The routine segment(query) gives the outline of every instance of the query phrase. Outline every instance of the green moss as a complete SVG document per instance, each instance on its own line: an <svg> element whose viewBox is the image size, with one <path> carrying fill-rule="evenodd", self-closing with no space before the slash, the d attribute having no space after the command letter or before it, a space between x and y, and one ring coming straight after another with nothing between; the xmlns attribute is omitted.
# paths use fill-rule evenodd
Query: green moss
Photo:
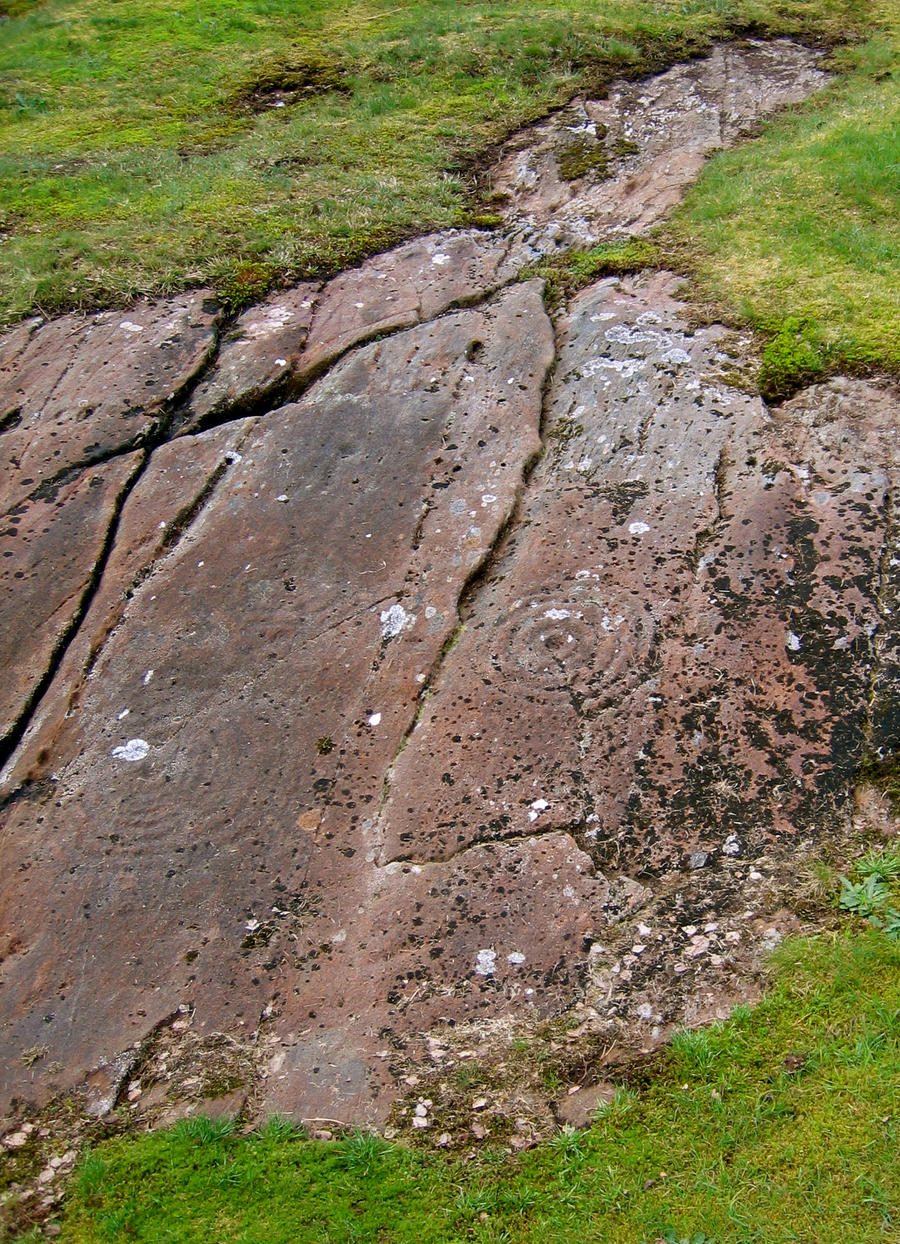
<svg viewBox="0 0 900 1244"><path fill-rule="evenodd" d="M632 141L622 138L617 138L612 145L612 150L614 155L619 158L624 158L633 155L638 154L640 149L638 145Z"/></svg>
<svg viewBox="0 0 900 1244"><path fill-rule="evenodd" d="M231 314L239 312L263 298L276 280L276 270L272 265L258 262L228 264L221 273L213 277L214 285L226 311Z"/></svg>
<svg viewBox="0 0 900 1244"><path fill-rule="evenodd" d="M559 175L563 180L571 181L587 177L593 180L601 180L609 175L610 170L608 153L600 141L589 135L581 135L560 148L556 156Z"/></svg>
<svg viewBox="0 0 900 1244"><path fill-rule="evenodd" d="M576 292L602 277L620 276L659 266L665 262L665 258L655 242L649 239L637 238L619 243L603 244L585 251L572 251L547 259L522 273L522 279L541 278L545 281L545 301L552 310L567 302Z"/></svg>
<svg viewBox="0 0 900 1244"><path fill-rule="evenodd" d="M794 317L788 317L764 346L758 380L761 395L769 401L778 401L790 396L800 388L822 378L827 369L827 358L813 326Z"/></svg>

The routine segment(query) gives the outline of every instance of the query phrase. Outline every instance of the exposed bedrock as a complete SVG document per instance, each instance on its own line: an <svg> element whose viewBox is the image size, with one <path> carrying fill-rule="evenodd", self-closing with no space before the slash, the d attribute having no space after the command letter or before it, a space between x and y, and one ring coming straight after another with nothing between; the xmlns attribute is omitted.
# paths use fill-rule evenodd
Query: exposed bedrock
<svg viewBox="0 0 900 1244"><path fill-rule="evenodd" d="M515 283L534 250L646 226L672 205L708 150L822 81L812 53L782 43L731 49L641 84L619 84L570 129L564 113L529 135L550 163L510 149L500 169L538 168L537 180L510 183L510 220L521 240L465 230L421 238L326 283L277 292L217 336L218 310L200 294L121 314L22 325L0 339L0 453L4 454L3 752L0 823L1 1107L84 1083L96 1112L120 1098L147 1039L234 1040L263 1073L262 1106L313 1119L380 1121L401 1091L402 1059L423 1057L422 1035L550 1016L581 1000L604 1023L640 1023L654 1041L673 1023L714 1013L709 997L743 997L791 859L846 827L857 771L896 756L898 656L897 386L836 378L773 410L735 386L749 342L718 325L695 329L670 274L601 282L578 296L552 329L536 282Z"/></svg>
<svg viewBox="0 0 900 1244"><path fill-rule="evenodd" d="M487 295L513 279L526 258L522 248L499 236L471 229L429 235L412 241L341 274L322 287L309 283L275 294L240 316L223 338L216 365L193 392L183 422L188 432L243 411L253 411L311 380L354 345L431 319L452 307L484 300Z"/></svg>
<svg viewBox="0 0 900 1244"><path fill-rule="evenodd" d="M896 396L863 383L835 382L770 414L760 400L730 388L721 375L743 344L718 326L690 332L665 276L599 284L576 299L560 326L561 347L548 406L547 453L537 469L517 527L495 559L454 651L448 655L411 745L397 761L383 818L382 859L444 860L475 843L555 829L572 832L601 868L641 875L721 852L735 835L743 850L761 850L774 835L800 834L839 815L868 745L871 673L878 660L873 640L890 622L881 599L884 543L889 534L889 498L896 471Z"/></svg>
<svg viewBox="0 0 900 1244"><path fill-rule="evenodd" d="M78 468L131 449L150 440L174 402L205 363L215 346L216 305L203 290L158 304L142 302L127 312L104 312L89 316L73 314L48 322L30 321L0 339L0 513L6 513L39 490L46 494Z"/></svg>
<svg viewBox="0 0 900 1244"><path fill-rule="evenodd" d="M488 554L515 504L527 465L538 451L542 388L552 357L552 335L536 283L520 285L480 310L464 311L365 348L334 369L299 402L261 419L238 440L200 438L199 452L226 469L169 554L152 543L198 493L197 478L159 486L198 452L187 437L160 450L123 510L119 544L132 565L148 565L123 606L114 589L89 619L94 657L79 660L82 682L72 718L48 712L30 740L40 768L6 810L2 837L4 929L17 931L4 950L4 1045L12 1050L45 1043L73 1080L94 1062L99 1048L118 1052L183 1002L192 1002L205 1025L253 1029L281 979L320 965L294 965L306 951L300 930L313 917L316 947L349 924L379 878L370 838L387 768L411 725L419 696L456 625L458 595ZM31 1072L10 1058L6 1093L28 1084ZM283 951L251 951L284 927ZM60 705L72 674L48 695Z"/></svg>
<svg viewBox="0 0 900 1244"><path fill-rule="evenodd" d="M718 46L711 55L637 82L614 81L603 100L575 99L567 108L515 136L504 148L491 182L508 228L540 252L592 244L607 235L641 234L665 218L679 202L712 151L731 146L770 113L801 100L827 83L828 75L817 68L820 55L788 40Z"/></svg>

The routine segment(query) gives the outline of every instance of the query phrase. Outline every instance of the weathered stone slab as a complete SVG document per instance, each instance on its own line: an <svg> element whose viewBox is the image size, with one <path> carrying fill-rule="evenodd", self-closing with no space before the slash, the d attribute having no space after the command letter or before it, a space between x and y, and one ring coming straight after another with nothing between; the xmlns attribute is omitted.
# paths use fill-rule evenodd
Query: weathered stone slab
<svg viewBox="0 0 900 1244"><path fill-rule="evenodd" d="M723 382L725 332L714 327L692 333L661 278L625 283L605 282L578 297L561 326L561 351L550 397L547 456L536 470L520 523L483 586L459 641L443 666L417 729L395 765L383 814L382 861L447 859L476 843L552 829L570 831L604 869L640 875L761 848L769 839L831 824L843 809L866 746L872 633L879 625L879 584L893 456L888 402L819 403L774 413Z"/></svg>
<svg viewBox="0 0 900 1244"><path fill-rule="evenodd" d="M10 427L0 437L0 512L5 512L68 469L136 446L154 429L166 404L195 376L214 346L217 308L203 290L160 303L140 302L128 312L105 312L92 316L68 315L39 326L32 322L5 337L0 354L0 427Z"/></svg>
<svg viewBox="0 0 900 1244"><path fill-rule="evenodd" d="M27 779L33 781L53 771L56 760L68 754L65 742L59 736L77 725L76 707L84 683L109 637L121 621L129 601L145 579L173 549L197 519L220 479L241 460L240 447L253 426L253 420L237 420L222 428L181 441L167 443L155 451L140 476L140 486L128 496L118 522L115 541L85 617L62 657L58 672L30 718L28 729L10 764L0 772L0 798ZM60 507L57 538L64 539L69 523L82 540L84 515L66 504ZM66 547L78 549L78 540ZM87 473L89 479L97 474L96 469Z"/></svg>
<svg viewBox="0 0 900 1244"><path fill-rule="evenodd" d="M450 231L419 238L339 275L325 287L318 302L305 351L297 366L298 377L318 374L324 367L360 341L429 320L449 308L484 299L488 293L514 278L519 264L512 255L510 240L498 235L469 230Z"/></svg>
<svg viewBox="0 0 900 1244"><path fill-rule="evenodd" d="M707 57L635 83L613 82L605 100L576 100L567 109L517 135L504 149L492 180L495 191L508 197L503 212L507 224L541 252L592 244L607 235L643 233L674 209L712 151L733 145L739 136L775 110L800 101L827 82L827 75L817 68L818 53L785 40L719 46Z"/></svg>
<svg viewBox="0 0 900 1244"><path fill-rule="evenodd" d="M231 418L257 406L289 378L303 351L319 288L318 284L306 283L272 295L262 303L244 312L222 340L214 368L200 383L192 394L185 429L190 431L208 424L225 415Z"/></svg>
<svg viewBox="0 0 900 1244"><path fill-rule="evenodd" d="M452 307L480 301L512 279L527 258L523 250L502 237L473 230L444 232L416 239L340 274L322 288L308 283L276 294L243 314L225 338L215 365L192 395L183 429L190 432L222 418L246 412L257 413L266 400L272 405L306 383L357 344L431 319Z"/></svg>
<svg viewBox="0 0 900 1244"><path fill-rule="evenodd" d="M6 516L0 536L0 670L0 748L5 748L49 669L55 651L78 619L124 489L139 467L142 455L135 453L87 470L51 498L23 502Z"/></svg>
<svg viewBox="0 0 900 1244"><path fill-rule="evenodd" d="M380 1120L396 1093L391 1066L401 1051L414 1060L422 1057L420 1035L436 1025L506 1017L526 1022L564 1008L577 993L585 975L592 930L600 924L609 887L567 834L550 835L475 848L447 864L370 866L339 893L313 868L308 889L311 901L323 914L329 909L328 938L321 940L322 920L300 933L293 989L285 989L277 1001L277 1045L271 1064L266 1096L271 1108L309 1118Z"/></svg>
<svg viewBox="0 0 900 1244"><path fill-rule="evenodd" d="M4 946L4 1094L41 1092L17 1054L39 1042L72 1083L105 1056L111 1061L180 1004L192 1004L197 1030L253 1031L264 1008L295 1007L313 972L333 998L338 984L304 948L327 945L391 875L377 866L370 837L387 770L404 741L433 668L457 624L456 603L513 510L525 467L537 451L543 384L554 346L536 283L522 284L483 309L460 312L355 352L298 402L259 420L180 542L136 585L82 688L66 729L49 735L46 788L34 783L7 805L0 841ZM347 1039L366 1060L388 1015L393 966L387 963L364 1016ZM195 445L186 437L167 450L170 467L191 457ZM382 897L373 909L388 935L397 936ZM142 480L128 507L153 512ZM304 1081L291 1085L302 1107Z"/></svg>

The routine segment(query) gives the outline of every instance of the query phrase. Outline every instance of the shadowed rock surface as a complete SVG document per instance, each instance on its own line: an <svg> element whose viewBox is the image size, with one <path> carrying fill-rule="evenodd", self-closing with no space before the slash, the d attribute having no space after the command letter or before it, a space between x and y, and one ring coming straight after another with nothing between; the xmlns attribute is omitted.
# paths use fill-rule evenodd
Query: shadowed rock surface
<svg viewBox="0 0 900 1244"><path fill-rule="evenodd" d="M255 1105L314 1120L379 1122L429 1064L448 1068L489 1038L575 1007L581 1032L652 1046L677 1022L701 1020L750 995L760 953L796 924L783 897L817 843L849 833L856 773L897 750L897 386L837 377L774 409L733 385L750 343L719 325L694 328L671 274L646 274L585 289L551 326L537 284L516 277L536 249L647 226L674 203L708 151L821 82L813 54L785 43L730 49L563 114L511 144L496 178L515 196L508 220L528 241L464 230L416 240L326 284L278 292L240 317L215 347L217 309L197 295L120 315L24 324L0 340L8 518L3 543L6 743L0 840L2 1110L79 1085L93 1114L119 1104L203 1079L162 1067L214 1065L228 1042L260 1079ZM408 1111L404 1127L431 1126Z"/></svg>

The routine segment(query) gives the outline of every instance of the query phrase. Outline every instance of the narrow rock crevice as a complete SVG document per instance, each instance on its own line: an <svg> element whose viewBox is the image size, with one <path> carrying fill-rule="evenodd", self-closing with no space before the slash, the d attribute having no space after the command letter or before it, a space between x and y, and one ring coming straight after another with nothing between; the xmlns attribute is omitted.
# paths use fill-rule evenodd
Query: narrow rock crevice
<svg viewBox="0 0 900 1244"><path fill-rule="evenodd" d="M226 455L215 467L203 486L167 526L158 544L148 559L135 575L129 587L124 591L123 602L131 600L139 589L156 571L162 562L175 551L211 501L219 484L232 464ZM81 675L73 686L69 701L70 709L76 704L84 683L96 666L106 646L114 635L122 619L122 609L115 615L111 615L108 626L104 628L102 639L91 646ZM239 451L252 433L252 429L248 429L235 447Z"/></svg>
<svg viewBox="0 0 900 1244"><path fill-rule="evenodd" d="M467 618L475 611L478 593L502 557L507 540L519 524L524 499L536 467L546 453L547 410L549 395L559 356L558 338L554 326L554 354L542 380L537 433L540 445L523 464L522 477L513 497L512 502L490 545L460 587L456 603L457 622L448 634L425 677L409 722L402 735L394 756L385 771L381 797L375 820L376 835L390 795L393 771L400 756L406 749L421 721L427 705L433 695L448 656L456 646L465 628ZM416 529L419 535L427 517L427 509ZM479 304L490 299L479 299Z"/></svg>
<svg viewBox="0 0 900 1244"><path fill-rule="evenodd" d="M146 475L154 450L166 442L162 441L147 450L119 493L107 530L104 543L70 624L59 636L50 655L46 669L13 727L0 744L0 780L4 775L4 770L25 737L43 699L80 631L99 592L108 563L115 547L125 505ZM125 603L154 572L162 561L174 551L209 503L231 463L226 456L220 461L197 494L179 511L154 550L126 589L123 584L122 608L112 613L102 629L102 638L90 645L84 665L69 690L66 709L71 710L77 703L85 682L94 669L107 644L117 630ZM239 449L253 430L249 429L237 444ZM18 785L4 799L8 801L17 793ZM109 459L118 458L122 454L114 453ZM87 469L92 469L98 464L91 464Z"/></svg>
<svg viewBox="0 0 900 1244"><path fill-rule="evenodd" d="M467 840L464 846L446 855L431 857L416 857L412 855L397 854L388 859L378 861L378 868L403 867L442 867L453 864L473 851L496 846L511 847L526 845L544 838L564 836L570 839L573 847L583 850L578 843L577 834L583 831L583 823L580 821L563 825L549 823L541 827L536 821L534 829L525 832L520 828L511 828L509 834L499 833L493 836L475 836Z"/></svg>
<svg viewBox="0 0 900 1244"><path fill-rule="evenodd" d="M521 281L518 271L504 280L486 287L469 297L460 297L450 302L435 315L418 320L413 324L401 324L387 329L381 328L360 336L348 345L322 357L306 367L304 361L316 325L313 321L304 351L299 357L295 371L288 370L255 398L239 399L197 421L188 432L183 432L189 418L189 402L195 385L175 414L174 421L166 439L209 431L244 418L262 418L285 406L299 401L320 381L342 364L346 359L372 344L391 339L415 328L429 325L467 310L477 310L487 305L503 292ZM197 385L213 373L215 369L210 367L197 381Z"/></svg>
<svg viewBox="0 0 900 1244"><path fill-rule="evenodd" d="M719 450L713 473L714 488L713 493L716 505L716 512L710 523L696 532L693 547L687 556L687 564L696 581L699 577L705 552L725 526L729 518L725 503L728 493L728 470L732 463L728 455L728 442L726 441Z"/></svg>
<svg viewBox="0 0 900 1244"><path fill-rule="evenodd" d="M102 547L72 618L58 636L49 656L44 673L34 686L17 718L0 742L0 772L5 766L24 736L37 707L53 680L71 643L77 634L95 596L114 545L124 504L143 474L150 456L149 452L141 458L117 495Z"/></svg>

